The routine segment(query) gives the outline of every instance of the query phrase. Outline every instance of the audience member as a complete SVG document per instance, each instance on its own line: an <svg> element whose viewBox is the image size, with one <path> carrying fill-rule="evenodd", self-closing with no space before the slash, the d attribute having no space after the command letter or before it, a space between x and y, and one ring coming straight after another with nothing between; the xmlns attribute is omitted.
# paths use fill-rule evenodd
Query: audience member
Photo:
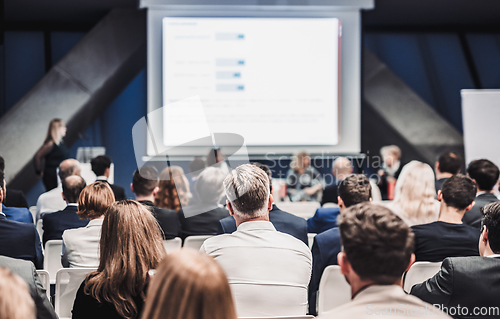
<svg viewBox="0 0 500 319"><path fill-rule="evenodd" d="M196 191L195 184L197 179L199 175L203 170L206 166L206 163L201 156L197 156L190 162L189 167L189 174L190 176L188 180L189 182L189 188L191 192L193 201L199 201L199 198Z"/></svg>
<svg viewBox="0 0 500 319"><path fill-rule="evenodd" d="M315 236L312 248L313 264L311 280L309 286L309 313L316 314L316 298L319 287L321 277L326 267L330 265L337 265L337 254L341 251L340 234L336 222L338 215L338 211L334 216L330 216L328 221L332 220L334 224L331 228ZM341 213L351 206L361 203L371 201L371 186L367 176L360 174L353 174L346 177L339 185L339 196L338 200L340 212Z"/></svg>
<svg viewBox="0 0 500 319"><path fill-rule="evenodd" d="M415 285L411 290L411 294L420 298L425 301L454 311L453 318L500 318L500 311L498 299L500 292L500 239L500 202L494 202L482 208L482 218L481 235L479 241L479 248L480 256L474 257L464 257L446 258L441 265L441 269L435 276L420 284ZM457 309L462 310L457 313Z"/></svg>
<svg viewBox="0 0 500 319"><path fill-rule="evenodd" d="M159 190L155 198L155 206L172 210L178 211L183 207L189 205L192 196L189 188L189 184L182 168L178 166L168 166L160 173Z"/></svg>
<svg viewBox="0 0 500 319"><path fill-rule="evenodd" d="M346 177L339 183L338 190L337 200L339 207L318 208L313 217L309 218L307 221L308 232L319 234L332 228L337 227L337 218L341 210L358 203L371 200L372 196L372 191L371 184L367 177L361 174L353 174Z"/></svg>
<svg viewBox="0 0 500 319"><path fill-rule="evenodd" d="M36 222L40 219L42 214L52 213L58 211L62 210L66 207L66 203L62 196L62 182L57 187L40 195L37 201ZM62 162L59 166L59 175L61 182L67 177L74 175L80 175L81 173L80 165L78 161L74 159L67 159Z"/></svg>
<svg viewBox="0 0 500 319"><path fill-rule="evenodd" d="M77 203L81 192L86 186L84 179L80 176L74 175L66 178L62 181L62 196L67 204L66 208L60 211L48 214L42 215L44 233L43 234L43 245L50 240L61 240L63 232L68 229L83 227L88 225L89 221L80 219L77 213L78 209L78 205Z"/></svg>
<svg viewBox="0 0 500 319"><path fill-rule="evenodd" d="M85 187L80 194L78 200L78 209L77 213L81 220L89 220L88 224L84 227L65 230L62 235L63 244L62 255L62 265L65 267L93 268L99 266L99 243L104 214L107 209L115 200L112 190L107 182L103 181L98 181Z"/></svg>
<svg viewBox="0 0 500 319"><path fill-rule="evenodd" d="M4 215L5 215L7 219L19 222L29 223L33 223L33 219L32 215L28 209L24 207L8 207L2 202L2 211ZM7 192L5 180L3 179L1 182L0 187L2 190L4 198L7 198ZM0 170L0 174L4 177L4 171Z"/></svg>
<svg viewBox="0 0 500 319"><path fill-rule="evenodd" d="M475 204L472 209L465 214L462 220L466 224L470 225L479 229L481 222L481 208L490 203L498 201L498 198L493 194L493 190L498 180L500 174L499 169L495 164L488 160L484 159L481 159L470 162L467 168L467 175L477 184L477 192L475 202Z"/></svg>
<svg viewBox="0 0 500 319"><path fill-rule="evenodd" d="M418 161L412 161L404 166L395 187L395 196L394 201L388 204L388 207L401 217L409 226L420 224L429 223L437 220L440 206L438 201L435 200L436 193L435 188L435 179L433 170L429 165Z"/></svg>
<svg viewBox="0 0 500 319"><path fill-rule="evenodd" d="M184 249L168 255L159 265L148 289L148 297L145 304L143 318L156 319L236 319L236 312L231 292L226 275L222 269L210 256L188 249Z"/></svg>
<svg viewBox="0 0 500 319"><path fill-rule="evenodd" d="M9 269L24 280L24 283L28 285L29 292L36 308L36 319L57 319L57 316L46 294L46 290L44 287L32 262L3 256L0 256L0 267L4 267ZM13 318L8 316L4 317L4 315L0 313L0 318ZM0 292L0 297L6 295L6 292ZM0 283L4 282L3 278Z"/></svg>
<svg viewBox="0 0 500 319"><path fill-rule="evenodd" d="M269 212L272 208L273 199L269 191L269 178L262 169L254 165L246 164L236 168L225 178L224 183L229 211L236 221L237 231L231 234L225 234L213 237L205 241L200 250L214 257L224 270L228 278L234 296L238 317L283 316L294 316L305 315L307 311L307 289L311 271L311 253L304 243L290 235L278 232L269 220Z"/></svg>
<svg viewBox="0 0 500 319"><path fill-rule="evenodd" d="M338 255L338 262L341 272L351 287L352 300L347 303L319 316L318 319L337 318L335 319L370 318L377 315L397 318L417 317L450 318L434 310L432 306L423 302L419 299L408 295L402 289L402 275L414 263L413 246L413 234L405 222L398 216L385 207L369 203L362 203L353 206L342 212L339 224L340 235L343 249Z"/></svg>
<svg viewBox="0 0 500 319"><path fill-rule="evenodd" d="M212 167L221 169L221 170L226 176L229 172L229 167L225 161L225 157L221 149L216 147L210 150L206 157L206 166L208 167Z"/></svg>
<svg viewBox="0 0 500 319"><path fill-rule="evenodd" d="M4 187L0 187L0 255L32 261L38 270L43 268L43 254L39 236L34 224L17 222L17 221L8 220L3 212ZM3 171L0 171L0 185L5 185L5 180Z"/></svg>
<svg viewBox="0 0 500 319"><path fill-rule="evenodd" d="M0 267L0 318L17 319L35 319L35 306L33 300L30 295L26 283L17 275L12 272L8 269Z"/></svg>
<svg viewBox="0 0 500 319"><path fill-rule="evenodd" d="M338 184L347 176L353 173L353 168L352 164L350 160L344 157L338 157L333 163L332 174L336 180L332 185L328 186L324 189L321 202L321 207L326 203L333 203L338 204Z"/></svg>
<svg viewBox="0 0 500 319"><path fill-rule="evenodd" d="M394 198L389 198L389 189L390 185L394 185L399 177L403 167L401 163L401 157L402 155L401 150L398 146L394 145L389 145L381 148L380 152L382 159L382 168L378 172L379 177L378 184L383 200L391 200Z"/></svg>
<svg viewBox="0 0 500 319"><path fill-rule="evenodd" d="M46 191L50 191L58 186L57 175L57 168L64 160L69 158L69 151L66 147L63 141L67 130L64 121L58 118L51 120L44 143L37 152L34 157L36 173L41 176L45 187Z"/></svg>
<svg viewBox="0 0 500 319"><path fill-rule="evenodd" d="M229 216L229 211L220 205L219 202L224 194L224 187L223 182L226 175L219 168L211 167L207 167L199 176L196 185L197 191L200 201L183 208L178 215L181 225L181 238L186 238L187 236L200 235L216 235L220 224L220 220Z"/></svg>
<svg viewBox="0 0 500 319"><path fill-rule="evenodd" d="M307 225L306 221L302 218L283 211L278 208L274 202L272 208L269 212L269 219L277 231L289 234L302 241L307 245L308 244ZM232 233L237 230L236 222L233 216L229 216L219 221L220 222L217 234ZM270 194L273 194L272 177L272 172L267 166L260 163L254 163L252 164L262 169L266 173L269 178Z"/></svg>
<svg viewBox="0 0 500 319"><path fill-rule="evenodd" d="M436 180L435 184L436 192L442 189L442 186L445 181L451 177L459 173L462 166L462 161L461 157L457 154L450 151L448 151L441 154L435 164L435 168Z"/></svg>
<svg viewBox="0 0 500 319"><path fill-rule="evenodd" d="M102 227L100 243L100 261L98 270L89 274L78 289L72 311L73 319L104 318L102 319L124 318L128 319L139 318L143 307L148 281L148 273L150 269L155 269L160 261L166 254L162 241L161 232L153 215L141 204L135 201L123 200L112 204L106 212Z"/></svg>
<svg viewBox="0 0 500 319"><path fill-rule="evenodd" d="M173 210L154 206L155 197L159 191L158 184L158 172L154 166L144 166L135 171L131 185L132 192L134 192L136 201L142 204L151 211L157 220L161 228L164 239L172 239L179 236L180 232L180 224L177 212Z"/></svg>
<svg viewBox="0 0 500 319"><path fill-rule="evenodd" d="M110 170L112 162L110 158L106 156L102 155L98 156L91 160L91 166L92 170L96 176L96 181L104 181L108 183L112 190L116 201L122 200L126 199L125 191L123 187L113 184L109 183Z"/></svg>
<svg viewBox="0 0 500 319"><path fill-rule="evenodd" d="M8 188L10 189L7 189L8 196L5 197L4 204L7 207L20 207L29 208L27 201L22 191L12 189ZM5 162L4 158L0 156L0 170L4 171L5 173Z"/></svg>
<svg viewBox="0 0 500 319"><path fill-rule="evenodd" d="M462 216L473 207L476 190L476 185L471 179L463 175L455 175L445 181L443 185L442 190L438 192L438 199L441 203L438 221L432 223L412 226L412 229L415 235L415 249L416 261L422 261L439 262L443 260L447 257L472 256L479 256L478 245L479 231L474 227L462 223Z"/></svg>
<svg viewBox="0 0 500 319"><path fill-rule="evenodd" d="M310 156L305 152L301 152L294 156L293 158L286 176L287 190L287 194L292 202L317 200L323 188L323 180L320 173L315 168L310 165Z"/></svg>

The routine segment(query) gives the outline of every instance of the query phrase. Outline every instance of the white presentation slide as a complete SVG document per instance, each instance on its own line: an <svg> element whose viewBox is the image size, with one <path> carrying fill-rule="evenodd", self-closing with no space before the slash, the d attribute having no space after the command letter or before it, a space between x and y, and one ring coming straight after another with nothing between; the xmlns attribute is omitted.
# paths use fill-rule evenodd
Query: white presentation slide
<svg viewBox="0 0 500 319"><path fill-rule="evenodd" d="M336 145L339 140L339 45L340 23L338 19L331 18L191 18L167 17L163 19L163 82L164 128L168 124L169 128L164 130L164 145L173 147L186 139L177 137L188 130L190 136L206 137L206 127L199 124L200 116L205 118L211 133L235 133L243 136L246 146L301 145ZM172 103L199 95L205 114L198 114L200 109L194 105L191 111L188 103Z"/></svg>

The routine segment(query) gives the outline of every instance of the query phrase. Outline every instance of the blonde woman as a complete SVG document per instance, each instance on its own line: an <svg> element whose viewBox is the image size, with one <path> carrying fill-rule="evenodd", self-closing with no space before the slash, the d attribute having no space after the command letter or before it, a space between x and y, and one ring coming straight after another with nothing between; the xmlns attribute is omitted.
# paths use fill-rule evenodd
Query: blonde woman
<svg viewBox="0 0 500 319"><path fill-rule="evenodd" d="M417 161L413 161L404 166L398 179L395 188L395 196L394 201L388 204L388 207L401 217L409 226L437 221L439 212L439 203L435 198L435 177L433 169L427 164Z"/></svg>
<svg viewBox="0 0 500 319"><path fill-rule="evenodd" d="M31 296L26 283L23 279L6 268L0 267L0 318L17 319L36 319L36 314L35 305L32 296Z"/></svg>
<svg viewBox="0 0 500 319"><path fill-rule="evenodd" d="M100 263L97 271L90 273L81 285L77 293L73 308L73 319L87 318L100 319L134 319L140 316L146 295L146 290L148 282L148 271L157 267L159 262L166 254L162 241L161 231L154 216L140 203L130 200L125 200L113 203L105 213L105 217L102 226L100 245Z"/></svg>
<svg viewBox="0 0 500 319"><path fill-rule="evenodd" d="M190 192L189 183L182 168L178 166L171 166L166 168L160 173L159 190L155 199L155 206L158 207L174 210L178 212L182 207L188 205L192 196Z"/></svg>
<svg viewBox="0 0 500 319"><path fill-rule="evenodd" d="M60 119L54 119L50 122L44 143L35 155L35 167L37 174L41 176L45 187L47 191L57 187L57 176L56 171L60 163L64 160L69 158L69 151L64 144L63 139L66 134L66 124Z"/></svg>
<svg viewBox="0 0 500 319"><path fill-rule="evenodd" d="M237 319L236 312L227 278L221 267L208 255L189 249L183 249L167 256L160 264L148 290L148 297L142 319Z"/></svg>

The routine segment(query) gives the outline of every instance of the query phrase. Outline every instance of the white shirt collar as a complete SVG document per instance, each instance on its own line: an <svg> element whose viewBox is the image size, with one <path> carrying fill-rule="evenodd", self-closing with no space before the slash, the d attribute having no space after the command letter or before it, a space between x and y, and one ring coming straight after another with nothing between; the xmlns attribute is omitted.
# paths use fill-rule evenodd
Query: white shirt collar
<svg viewBox="0 0 500 319"><path fill-rule="evenodd" d="M7 216L2 212L0 212L0 215L3 215L5 217Z"/></svg>
<svg viewBox="0 0 500 319"><path fill-rule="evenodd" d="M259 221L250 221L244 222L239 225L237 229L239 231L260 230L272 230L276 231L276 230L272 223L269 221L257 220Z"/></svg>
<svg viewBox="0 0 500 319"><path fill-rule="evenodd" d="M485 256L488 258L496 258L500 257L500 254L492 254L494 255Z"/></svg>
<svg viewBox="0 0 500 319"><path fill-rule="evenodd" d="M481 195L488 193L484 191L479 191L478 193L477 191L476 197L480 196Z"/></svg>
<svg viewBox="0 0 500 319"><path fill-rule="evenodd" d="M97 176L96 179L97 181L101 180L99 181L107 181L108 179L109 178L103 175L100 176Z"/></svg>
<svg viewBox="0 0 500 319"><path fill-rule="evenodd" d="M76 203L68 203L67 206L71 206L78 207L78 204Z"/></svg>

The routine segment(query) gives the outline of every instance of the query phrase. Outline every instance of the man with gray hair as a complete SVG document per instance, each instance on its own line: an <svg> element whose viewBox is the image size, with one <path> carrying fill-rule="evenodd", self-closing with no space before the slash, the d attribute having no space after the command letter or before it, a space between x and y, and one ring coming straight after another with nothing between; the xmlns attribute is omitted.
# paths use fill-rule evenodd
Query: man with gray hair
<svg viewBox="0 0 500 319"><path fill-rule="evenodd" d="M255 165L246 164L238 167L227 176L224 181L224 186L227 198L227 208L236 221L237 229L234 233L216 236L206 240L200 250L212 256L223 268L229 280L235 301L238 317L302 316L307 313L307 289L311 273L312 261L311 253L307 246L301 241L288 234L278 232L269 220L269 212L272 208L273 199L269 189L269 179L264 171Z"/></svg>

